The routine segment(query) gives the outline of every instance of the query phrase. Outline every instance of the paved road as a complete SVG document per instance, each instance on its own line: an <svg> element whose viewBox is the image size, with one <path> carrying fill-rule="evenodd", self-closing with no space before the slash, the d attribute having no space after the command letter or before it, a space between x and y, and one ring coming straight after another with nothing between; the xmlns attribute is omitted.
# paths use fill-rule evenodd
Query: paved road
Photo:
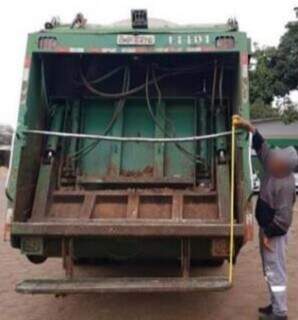
<svg viewBox="0 0 298 320"><path fill-rule="evenodd" d="M56 298L52 296L26 296L15 293L14 288L17 282L25 278L36 277L58 276L62 274L60 260L51 260L40 266L31 265L18 251L11 249L8 243L0 242L0 254L1 258L0 271L0 320L107 320L192 320L196 319L205 320L246 320L257 319L256 307L267 303L267 296L264 282L262 277L257 245L257 238L255 241L250 243L243 249L238 261L235 272L235 283L234 288L224 293L167 294L122 294L94 295L79 295L62 298ZM293 320L297 319L298 309L297 299L298 289L298 254L297 250L298 242L298 219L296 219L291 236L289 250L289 297L290 314ZM5 202L3 193L4 177L0 178L0 209L4 213ZM3 228L1 228L0 239L3 238ZM225 270L217 270L222 273ZM4 220L2 214L0 219Z"/></svg>

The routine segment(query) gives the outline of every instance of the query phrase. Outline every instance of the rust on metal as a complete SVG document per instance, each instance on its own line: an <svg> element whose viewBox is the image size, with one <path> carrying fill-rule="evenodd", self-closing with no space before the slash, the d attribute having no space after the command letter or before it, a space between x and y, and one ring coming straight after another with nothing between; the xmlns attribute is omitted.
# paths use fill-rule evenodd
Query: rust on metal
<svg viewBox="0 0 298 320"><path fill-rule="evenodd" d="M59 221L49 219L43 222L39 222L29 223L31 222L20 223L16 222L12 223L12 232L16 235L41 235L45 237L52 236L67 236L71 237L90 236L96 237L101 236L126 236L137 237L141 236L148 237L213 237L229 236L230 227L229 224L220 222L214 223L202 223L202 221L182 221L152 220L141 221L129 219L122 221L119 219L108 220L108 219L90 221L74 219L70 219L63 221ZM244 231L243 224L235 224L235 237L243 237Z"/></svg>
<svg viewBox="0 0 298 320"><path fill-rule="evenodd" d="M87 194L85 198L82 206L80 211L79 218L86 219L91 218L91 215L93 211L95 204L95 202L96 198L94 194Z"/></svg>
<svg viewBox="0 0 298 320"><path fill-rule="evenodd" d="M180 193L178 193L173 195L173 210L172 215L173 219L177 220L181 220L183 217L183 195Z"/></svg>
<svg viewBox="0 0 298 320"><path fill-rule="evenodd" d="M172 217L172 197L166 196L159 196L161 197L153 196L149 196L145 195L147 196L141 196L140 198L139 211L139 215L140 219L171 219Z"/></svg>
<svg viewBox="0 0 298 320"><path fill-rule="evenodd" d="M135 219L143 220L149 219L184 220L195 220L214 221L219 220L221 216L219 210L216 199L216 192L211 192L205 189L187 190L176 190L168 188L158 188L154 189L133 189L111 190L83 191L62 190L53 192L45 212L40 216L40 211L35 216L35 211L33 211L32 221L43 221L48 218L56 219L58 222L62 219Z"/></svg>
<svg viewBox="0 0 298 320"><path fill-rule="evenodd" d="M186 238L181 240L181 269L182 277L185 278L189 278L190 276L190 267L191 251L191 247L190 240Z"/></svg>
<svg viewBox="0 0 298 320"><path fill-rule="evenodd" d="M73 278L74 271L73 260L73 239L71 238L63 238L63 239L61 242L62 260L62 264L65 271L66 278L70 278L69 279Z"/></svg>
<svg viewBox="0 0 298 320"><path fill-rule="evenodd" d="M119 195L105 195L107 196L96 197L95 204L93 212L91 212L91 218L94 219L98 218L101 219L125 219L127 214L127 196Z"/></svg>
<svg viewBox="0 0 298 320"><path fill-rule="evenodd" d="M215 257L227 257L229 252L229 240L226 238L216 238L212 240L212 256Z"/></svg>
<svg viewBox="0 0 298 320"><path fill-rule="evenodd" d="M140 199L137 193L136 192L132 192L129 196L128 200L127 209L127 218L136 219L138 218L139 206L139 201Z"/></svg>
<svg viewBox="0 0 298 320"><path fill-rule="evenodd" d="M218 209L217 202L214 201L214 199L203 198L194 196L186 196L184 200L183 218L188 219L194 219L213 220L218 218Z"/></svg>
<svg viewBox="0 0 298 320"><path fill-rule="evenodd" d="M128 177L151 177L153 176L154 168L151 166L147 166L142 170L140 171L124 170L121 171L121 176Z"/></svg>

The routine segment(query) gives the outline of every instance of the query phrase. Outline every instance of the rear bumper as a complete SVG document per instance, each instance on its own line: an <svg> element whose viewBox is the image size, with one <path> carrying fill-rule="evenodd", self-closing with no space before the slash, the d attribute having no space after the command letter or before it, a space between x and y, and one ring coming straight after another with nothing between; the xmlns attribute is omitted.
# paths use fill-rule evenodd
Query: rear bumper
<svg viewBox="0 0 298 320"><path fill-rule="evenodd" d="M84 279L46 279L26 280L18 284L16 288L17 292L25 294L71 294L94 293L119 293L142 292L181 292L226 290L232 287L227 278L223 277L206 277L182 278L176 278L106 278Z"/></svg>
<svg viewBox="0 0 298 320"><path fill-rule="evenodd" d="M87 222L80 221L46 222L36 222L12 223L12 235L21 236L45 236L68 237L77 237L86 236L90 237L103 236L122 236L137 237L141 236L146 237L222 237L229 236L230 232L230 225L227 223L213 223L203 224L196 221L163 222L149 221L144 222L138 221L127 221L124 223L120 223L116 221L110 221L90 222L90 220ZM244 228L243 224L235 224L234 229L234 234L236 237L240 237L244 235Z"/></svg>

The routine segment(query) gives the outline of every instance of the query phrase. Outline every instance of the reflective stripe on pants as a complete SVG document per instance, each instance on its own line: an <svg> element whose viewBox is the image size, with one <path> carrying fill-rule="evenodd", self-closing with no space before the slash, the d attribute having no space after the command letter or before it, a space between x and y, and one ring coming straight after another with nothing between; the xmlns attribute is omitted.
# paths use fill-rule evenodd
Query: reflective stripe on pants
<svg viewBox="0 0 298 320"><path fill-rule="evenodd" d="M286 258L287 236L279 236L270 238L270 246L272 250L265 248L263 244L263 233L260 229L260 249L263 267L264 275L267 282L271 298L271 302L273 309L273 313L278 316L283 316L287 314L287 287Z"/></svg>

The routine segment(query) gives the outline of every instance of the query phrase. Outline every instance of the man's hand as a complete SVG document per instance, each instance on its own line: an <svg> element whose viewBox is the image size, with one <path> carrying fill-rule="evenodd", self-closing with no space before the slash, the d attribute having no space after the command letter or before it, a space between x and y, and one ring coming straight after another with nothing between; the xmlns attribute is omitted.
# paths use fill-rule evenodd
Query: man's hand
<svg viewBox="0 0 298 320"><path fill-rule="evenodd" d="M255 130L255 128L251 123L240 116L238 115L233 115L233 125L237 128L241 128L253 133Z"/></svg>
<svg viewBox="0 0 298 320"><path fill-rule="evenodd" d="M270 239L264 235L263 236L263 242L264 248L270 251L273 251L273 248L271 246Z"/></svg>

